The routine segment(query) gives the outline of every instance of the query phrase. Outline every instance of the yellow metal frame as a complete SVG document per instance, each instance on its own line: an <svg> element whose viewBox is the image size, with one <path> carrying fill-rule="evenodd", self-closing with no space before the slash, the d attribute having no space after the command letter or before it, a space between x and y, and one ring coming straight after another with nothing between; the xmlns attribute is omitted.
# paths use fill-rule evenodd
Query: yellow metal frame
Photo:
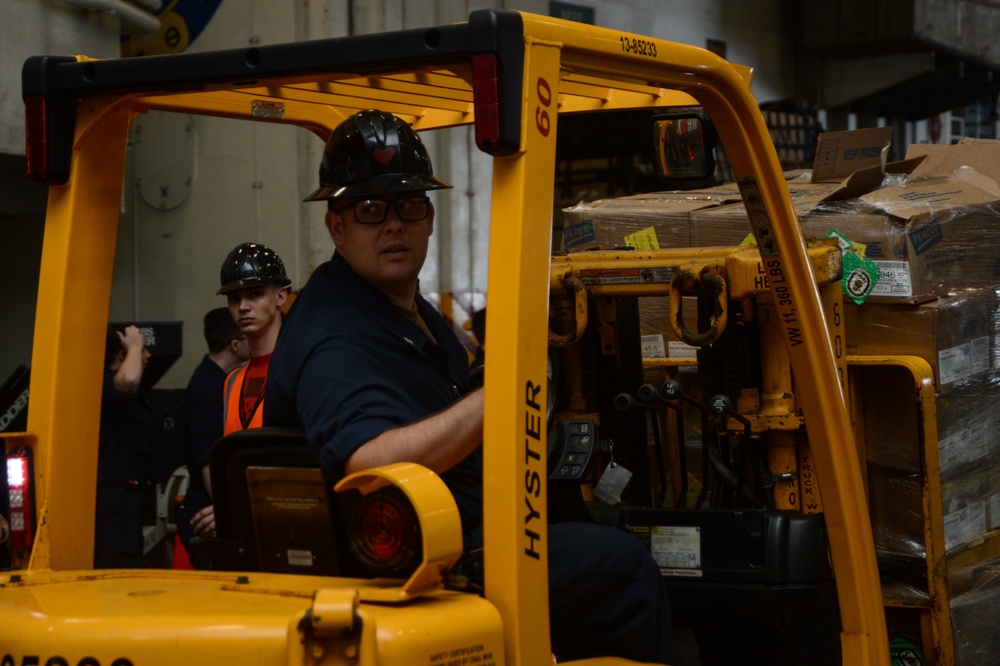
<svg viewBox="0 0 1000 666"><path fill-rule="evenodd" d="M548 655L547 546L545 539L545 488L530 492L523 480L536 473L544 480L545 463L525 451L545 451L545 434L524 427L544 415L547 333L541 325L547 316L555 147L559 113L701 104L715 122L744 195L772 291L795 376L814 378L797 387L817 468L824 481L824 502L842 613L844 664L887 664L888 650L879 584L860 468L823 306L774 148L749 86L750 73L702 49L551 18L522 14L524 52L520 142L514 155L494 158L488 285L491 309L505 314L489 319L491 366L486 378L484 525L489 599L503 619L507 664L537 664ZM136 115L154 109L299 125L325 138L346 114L373 105L398 114L420 130L471 123L475 119L468 62L379 74L335 74L286 80L216 83L197 91L140 92L79 99L70 181L50 190L36 317L29 430L36 436L36 486L40 502L39 533L27 572L89 570L93 549L94 485L97 451L102 347L109 306L120 197L129 126ZM537 524L525 522L525 499L541 513ZM254 99L282 112L254 117ZM644 54L625 47L638 42L647 45Z"/></svg>
<svg viewBox="0 0 1000 666"><path fill-rule="evenodd" d="M945 666L955 664L955 651L948 590L948 562L945 548L943 507L939 455L936 388L933 369L924 358L909 356L847 356L849 367L898 367L912 378L914 395L917 408L922 482L921 487L928 587L927 592L929 600L926 606L909 599L884 598L886 607L917 608L922 611L924 634L923 652L927 662Z"/></svg>

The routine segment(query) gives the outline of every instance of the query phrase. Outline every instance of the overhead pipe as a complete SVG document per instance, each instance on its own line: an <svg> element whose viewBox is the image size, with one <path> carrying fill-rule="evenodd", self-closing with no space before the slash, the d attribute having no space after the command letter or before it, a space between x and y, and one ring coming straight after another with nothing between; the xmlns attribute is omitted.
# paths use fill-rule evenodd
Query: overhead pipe
<svg viewBox="0 0 1000 666"><path fill-rule="evenodd" d="M155 14L159 12L162 8L163 3L162 0L125 0L127 3L140 6Z"/></svg>
<svg viewBox="0 0 1000 666"><path fill-rule="evenodd" d="M154 14L123 0L65 0L69 5L86 9L101 11L108 11L118 15L121 20L141 30L147 34L157 33L160 28L159 18ZM134 0L140 2L145 6L158 9L161 5L160 0Z"/></svg>

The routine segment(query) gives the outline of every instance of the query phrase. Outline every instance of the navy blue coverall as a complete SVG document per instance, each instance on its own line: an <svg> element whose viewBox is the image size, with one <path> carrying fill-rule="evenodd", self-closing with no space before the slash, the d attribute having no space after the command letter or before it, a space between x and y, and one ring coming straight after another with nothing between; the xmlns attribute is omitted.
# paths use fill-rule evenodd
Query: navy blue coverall
<svg viewBox="0 0 1000 666"><path fill-rule="evenodd" d="M284 320L271 361L264 403L264 425L304 428L310 445L319 450L323 467L338 477L343 474L345 461L362 445L389 429L413 423L448 407L469 390L468 354L439 313L418 294L416 298L417 310L437 342L431 340L377 289L355 273L341 256L334 252L333 258L316 269ZM550 623L554 653L562 660L609 655L666 663L671 655L669 605L658 567L636 538L612 528L582 523L562 523L549 526ZM479 532L482 522L482 454L480 447L441 476L455 497L466 538Z"/></svg>
<svg viewBox="0 0 1000 666"><path fill-rule="evenodd" d="M114 388L115 370L105 369L101 413L98 471L98 483L95 522L95 545L94 568L139 568L143 566L143 544L142 525L150 479L152 459L152 441L156 426L153 409L142 392L127 395Z"/></svg>
<svg viewBox="0 0 1000 666"><path fill-rule="evenodd" d="M177 525L182 543L186 546L195 533L189 521L198 511L211 503L211 499L205 486L202 470L209 462L212 446L223 435L223 388L227 373L206 354L192 374L186 387L181 416L181 429L186 463L190 478L182 509L178 510ZM209 565L207 557L191 554L192 565L198 569L207 569Z"/></svg>

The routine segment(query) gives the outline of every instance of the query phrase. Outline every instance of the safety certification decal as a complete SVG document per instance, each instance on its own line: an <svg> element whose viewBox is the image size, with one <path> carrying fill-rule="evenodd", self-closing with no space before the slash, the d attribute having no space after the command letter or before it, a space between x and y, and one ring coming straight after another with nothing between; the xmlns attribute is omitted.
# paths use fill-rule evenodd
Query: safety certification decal
<svg viewBox="0 0 1000 666"><path fill-rule="evenodd" d="M583 269L578 272L579 279L587 285L636 284L670 283L677 271L672 267L630 267L632 268L600 269Z"/></svg>
<svg viewBox="0 0 1000 666"><path fill-rule="evenodd" d="M278 120L283 120L285 111L283 102L278 102L271 100L266 100L254 99L251 103L251 112L253 117Z"/></svg>
<svg viewBox="0 0 1000 666"><path fill-rule="evenodd" d="M696 527L666 526L653 526L650 538L650 548L653 556L663 574L681 577L702 577L700 543L700 529Z"/></svg>

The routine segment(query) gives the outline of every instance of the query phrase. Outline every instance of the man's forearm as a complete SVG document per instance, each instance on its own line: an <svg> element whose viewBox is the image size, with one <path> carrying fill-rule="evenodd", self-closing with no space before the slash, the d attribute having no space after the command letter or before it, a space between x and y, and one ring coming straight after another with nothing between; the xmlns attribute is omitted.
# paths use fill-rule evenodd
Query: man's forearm
<svg viewBox="0 0 1000 666"><path fill-rule="evenodd" d="M397 462L412 462L421 464L438 473L451 468L472 452L482 442L483 428L483 389L479 389L448 408L416 423L389 430L360 447L345 463L345 472L351 473Z"/></svg>
<svg viewBox="0 0 1000 666"><path fill-rule="evenodd" d="M115 387L119 392L130 395L137 392L141 382L143 370L142 361L142 348L137 351L129 350L126 357L116 373L114 380Z"/></svg>

